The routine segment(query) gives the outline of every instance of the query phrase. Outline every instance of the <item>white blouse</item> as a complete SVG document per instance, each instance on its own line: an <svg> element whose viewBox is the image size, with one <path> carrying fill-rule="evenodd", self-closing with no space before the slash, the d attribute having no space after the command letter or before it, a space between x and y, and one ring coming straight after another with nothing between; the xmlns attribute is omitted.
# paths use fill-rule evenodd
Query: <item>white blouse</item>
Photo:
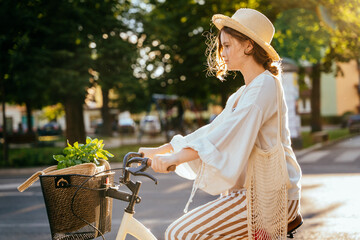
<svg viewBox="0 0 360 240"><path fill-rule="evenodd" d="M200 158L196 160L179 165L176 170L177 174L188 179L196 179L197 187L213 195L223 193L229 190L242 189L245 181L247 162L254 145L264 150L269 149L276 145L278 127L277 116L277 90L274 76L267 70L259 75L247 86L243 86L230 96L223 111L210 123L198 129L192 133L184 137L180 135L174 136L170 143L176 152L184 148L191 148L197 151ZM300 182L302 174L294 153L291 147L290 133L288 125L287 108L284 96L283 98L282 109L283 124L282 135L282 143L285 149L287 166L291 187L288 192L288 200L299 200L301 187ZM236 108L234 102L239 98Z"/></svg>

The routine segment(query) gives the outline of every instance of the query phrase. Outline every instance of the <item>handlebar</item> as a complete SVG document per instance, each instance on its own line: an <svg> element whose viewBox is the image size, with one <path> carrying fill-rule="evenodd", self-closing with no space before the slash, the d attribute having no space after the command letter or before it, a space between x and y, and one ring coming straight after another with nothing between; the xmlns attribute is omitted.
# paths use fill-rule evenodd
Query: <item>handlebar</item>
<svg viewBox="0 0 360 240"><path fill-rule="evenodd" d="M123 160L124 168L129 167L131 163L137 162L135 163L141 163L143 159L146 160L144 163L146 162L148 167L151 167L151 164L152 160L148 158L144 158L144 155L141 151L140 153L136 152L130 152L125 155ZM167 171L171 172L176 170L176 165L172 165L167 168Z"/></svg>
<svg viewBox="0 0 360 240"><path fill-rule="evenodd" d="M135 176L143 176L147 177L151 179L157 184L157 179L148 173L144 172L148 167L151 167L151 159L147 158L144 158L144 154L142 153L134 152L130 152L125 155L123 160L124 170L124 175L122 178L122 183L126 183L130 181L130 177L129 173L130 173ZM170 171L175 171L176 167L176 165L170 165L167 170ZM133 163L137 163L140 165L136 167L131 167L129 166Z"/></svg>
<svg viewBox="0 0 360 240"><path fill-rule="evenodd" d="M104 196L113 198L128 202L129 202L129 206L124 210L129 213L134 213L134 208L136 203L140 203L141 199L138 195L140 190L141 182L139 181L133 182L130 178L130 174L137 176L144 176L149 178L153 180L157 185L157 180L154 176L144 171L151 166L151 159L147 158L144 158L144 153L130 152L125 155L123 160L124 170L123 174L120 178L120 183L125 185L131 190L131 194L123 191L119 191L118 186L110 186L110 184L105 184ZM174 171L177 166L173 165L168 168L168 171ZM134 163L138 163L138 166L134 167L129 166Z"/></svg>

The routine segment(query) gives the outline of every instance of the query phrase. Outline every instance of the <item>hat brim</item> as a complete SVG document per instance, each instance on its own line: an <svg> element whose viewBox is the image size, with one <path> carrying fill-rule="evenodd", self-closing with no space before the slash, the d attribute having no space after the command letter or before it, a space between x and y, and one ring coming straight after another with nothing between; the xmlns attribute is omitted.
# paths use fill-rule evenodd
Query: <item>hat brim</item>
<svg viewBox="0 0 360 240"><path fill-rule="evenodd" d="M281 60L278 54L274 48L269 44L256 35L253 31L247 28L240 23L233 19L227 16L221 14L217 14L212 17L212 21L216 27L220 30L224 27L224 26L229 27L247 36L253 40L268 53L273 60L277 61Z"/></svg>

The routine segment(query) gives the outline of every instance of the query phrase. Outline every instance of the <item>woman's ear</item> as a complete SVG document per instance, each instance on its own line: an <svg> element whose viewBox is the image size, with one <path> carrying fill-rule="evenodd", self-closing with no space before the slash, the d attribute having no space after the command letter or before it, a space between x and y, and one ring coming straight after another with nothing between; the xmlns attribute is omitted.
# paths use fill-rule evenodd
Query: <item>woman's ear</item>
<svg viewBox="0 0 360 240"><path fill-rule="evenodd" d="M244 52L246 55L250 55L251 54L254 47L252 40L246 40L245 43L245 48Z"/></svg>

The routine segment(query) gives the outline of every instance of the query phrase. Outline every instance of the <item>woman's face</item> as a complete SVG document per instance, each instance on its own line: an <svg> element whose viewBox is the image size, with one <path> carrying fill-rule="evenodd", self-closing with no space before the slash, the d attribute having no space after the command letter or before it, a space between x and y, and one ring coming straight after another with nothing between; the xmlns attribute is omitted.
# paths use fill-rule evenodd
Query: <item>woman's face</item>
<svg viewBox="0 0 360 240"><path fill-rule="evenodd" d="M221 43L223 48L222 51L221 56L225 62L228 70L241 70L242 66L244 65L245 61L249 56L245 55L244 51L247 51L251 49L249 49L250 41L246 40L248 41L241 42L236 39L229 34L223 31L220 36Z"/></svg>

